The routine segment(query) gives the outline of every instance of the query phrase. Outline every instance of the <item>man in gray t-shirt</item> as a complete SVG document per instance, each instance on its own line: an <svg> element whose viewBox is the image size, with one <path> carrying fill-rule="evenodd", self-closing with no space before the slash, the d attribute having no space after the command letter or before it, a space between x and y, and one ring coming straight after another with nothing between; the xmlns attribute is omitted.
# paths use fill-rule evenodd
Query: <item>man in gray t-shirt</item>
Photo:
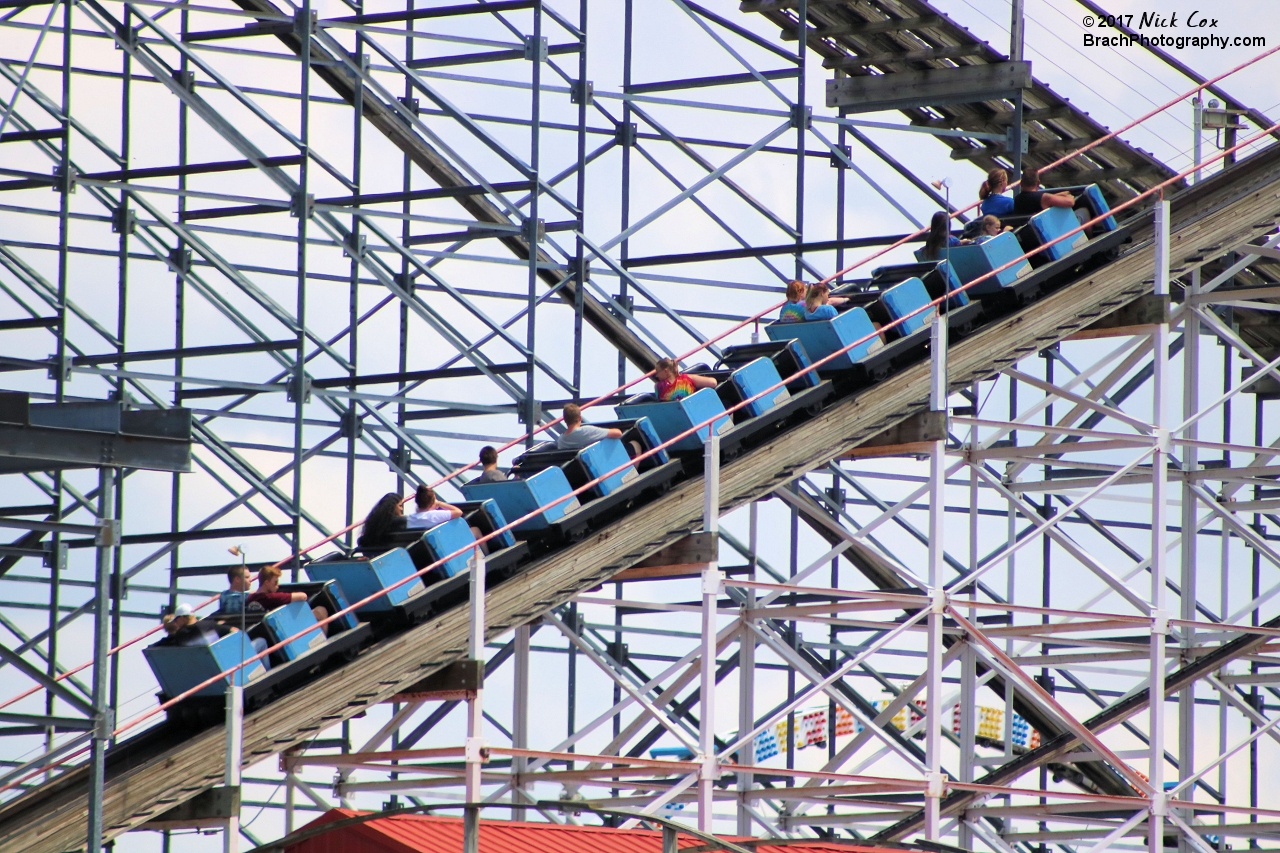
<svg viewBox="0 0 1280 853"><path fill-rule="evenodd" d="M581 418L581 408L575 404L567 404L563 412L563 420L567 430L558 437L556 443L558 450L579 450L591 444L606 438L622 438L622 430L615 428L605 428L589 425L583 425Z"/></svg>
<svg viewBox="0 0 1280 853"><path fill-rule="evenodd" d="M497 468L498 457L495 449L491 446L485 446L480 450L479 459L482 469L478 476L469 481L467 485L497 482L504 482L508 477Z"/></svg>
<svg viewBox="0 0 1280 853"><path fill-rule="evenodd" d="M503 482L508 479L506 474L504 474L496 468L483 470L478 476L469 481L467 485L475 484L499 482Z"/></svg>

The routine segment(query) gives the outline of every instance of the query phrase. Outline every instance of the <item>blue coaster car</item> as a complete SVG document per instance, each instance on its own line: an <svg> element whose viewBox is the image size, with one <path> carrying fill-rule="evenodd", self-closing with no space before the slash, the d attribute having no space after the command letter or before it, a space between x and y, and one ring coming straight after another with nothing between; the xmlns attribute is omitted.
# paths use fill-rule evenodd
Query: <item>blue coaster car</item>
<svg viewBox="0 0 1280 853"><path fill-rule="evenodd" d="M639 473L631 462L624 444L618 438L605 438L579 450L560 450L549 442L540 443L516 458L511 473L522 477L553 467L559 467L564 473L572 489L579 489L598 478L605 477L580 494L583 500L594 500L616 492L638 477Z"/></svg>
<svg viewBox="0 0 1280 853"><path fill-rule="evenodd" d="M291 638L286 644L274 653L285 661L295 660L312 649L324 644L325 638L312 611L309 602L299 601L290 603L267 612L262 619L271 646Z"/></svg>
<svg viewBox="0 0 1280 853"><path fill-rule="evenodd" d="M621 430L623 434L621 440L625 446L633 441L638 444L642 452L652 450L662 444L662 439L651 421L646 417L596 423L603 428L616 428ZM657 452L636 464L638 469L642 474L671 460L666 448L659 448Z"/></svg>
<svg viewBox="0 0 1280 853"><path fill-rule="evenodd" d="M329 610L331 614L347 611L352 602L348 600L339 582L335 580L323 584L323 594L332 600L334 607ZM359 621L355 611L349 611L339 616L329 623L330 636L340 630L345 630L358 627Z"/></svg>
<svg viewBox="0 0 1280 853"><path fill-rule="evenodd" d="M606 438L578 451L575 462L582 467L585 478L579 486L608 474L610 474L585 493L594 497L602 497L616 491L637 478L640 474L631 462L625 447L620 439ZM570 480L572 484L575 478L571 476Z"/></svg>
<svg viewBox="0 0 1280 853"><path fill-rule="evenodd" d="M668 402L660 402L651 394L636 395L615 407L615 412L620 419L647 418L663 442L667 441L699 424L716 419L669 446L670 451L679 453L700 451L713 428L722 435L732 428L731 418L724 414L725 407L714 388L703 388L682 399Z"/></svg>
<svg viewBox="0 0 1280 853"><path fill-rule="evenodd" d="M324 606L332 615L347 609L351 602L346 596L340 583L336 579L309 583L299 583L281 584L278 589L285 592L303 592L308 596L307 607ZM359 623L355 613L351 612L338 617L329 623L329 636L356 627ZM234 619L227 622L234 625Z"/></svg>
<svg viewBox="0 0 1280 853"><path fill-rule="evenodd" d="M336 580L351 604L375 595L373 599L358 607L356 613L365 617L388 611L424 590L424 584L420 578L383 592L389 586L414 575L417 570L412 559L404 548L395 548L371 559L335 560L324 559L312 562L305 567L309 577L314 581Z"/></svg>
<svg viewBox="0 0 1280 853"><path fill-rule="evenodd" d="M475 538L466 519L459 517L442 523L424 531L420 539L406 549L416 568L423 568L444 559L442 563L423 576L428 583L454 576L466 570L474 554Z"/></svg>
<svg viewBox="0 0 1280 853"><path fill-rule="evenodd" d="M1051 245L1047 244L1079 227L1080 223L1072 209L1062 208L1048 208L1032 216L1028 222L1016 232L1022 247L1026 253L1045 245L1044 250L1031 255L1031 263L1035 267L1063 258L1074 250L1087 244L1089 238L1082 230Z"/></svg>
<svg viewBox="0 0 1280 853"><path fill-rule="evenodd" d="M770 358L780 376L788 379L787 389L793 396L818 385L820 381L815 370L799 373L812 363L809 358L803 345L795 338L781 341L770 341L736 346L726 349L721 358L721 364L732 370L737 369L760 357Z"/></svg>
<svg viewBox="0 0 1280 853"><path fill-rule="evenodd" d="M722 381L716 389L727 409L762 393L734 413L735 422L759 416L789 399L790 394L785 385L780 384L782 378L772 361L767 358L757 358L730 372L727 381ZM765 393L770 388L774 389Z"/></svg>
<svg viewBox="0 0 1280 853"><path fill-rule="evenodd" d="M900 326L904 335L908 335L925 328L930 324L937 313L937 306L931 306L924 310L919 310L930 304L930 297L922 281L918 278L912 277L882 292L880 300L892 320L903 320Z"/></svg>
<svg viewBox="0 0 1280 853"><path fill-rule="evenodd" d="M931 299L936 299L948 292L958 291L964 285L950 261L945 259L940 261L930 261L881 267L873 270L870 286L874 289L885 290L893 285L913 277L919 278L923 283ZM961 307L971 302L966 292L958 292L945 303L948 309Z"/></svg>
<svg viewBox="0 0 1280 853"><path fill-rule="evenodd" d="M540 508L573 491L563 471L556 467L547 467L526 477L510 479L504 482L469 484L462 487L463 494L469 500L494 500L507 520L511 522L537 511L535 515L520 522L514 529L519 533L543 531L580 506L576 496L545 509Z"/></svg>
<svg viewBox="0 0 1280 853"><path fill-rule="evenodd" d="M1053 190L1051 192L1070 192L1077 198L1073 210L1084 210L1088 215L1088 220L1102 216L1106 217L1088 230L1091 237L1116 230L1118 225L1114 216L1110 214L1110 207L1097 184L1069 187Z"/></svg>
<svg viewBox="0 0 1280 853"><path fill-rule="evenodd" d="M976 296L998 293L1016 283L1022 278L1031 274L1032 268L1026 259L1017 260L1025 253L1013 233L1006 232L981 243L956 247L949 249L949 261L959 279L967 284L1015 260L1014 264L977 284L973 285L968 292Z"/></svg>
<svg viewBox="0 0 1280 853"><path fill-rule="evenodd" d="M813 363L841 350L858 340L862 342L819 366L818 372L824 375L838 373L848 369L883 347L883 342L865 310L859 306L840 312L835 319L787 323L772 323L765 327L766 334L773 341L798 340Z"/></svg>
<svg viewBox="0 0 1280 853"><path fill-rule="evenodd" d="M488 535L506 526L508 521L495 500L488 499L481 501L467 501L454 504L465 513L462 517L470 527L474 527L480 530L482 535ZM504 530L489 540L491 551L511 547L517 544L516 538L511 530Z"/></svg>
<svg viewBox="0 0 1280 853"><path fill-rule="evenodd" d="M256 654L248 634L237 631L219 639L211 645L182 646L154 645L142 650L166 698L177 696L203 682L244 662ZM243 687L266 673L262 660L257 660L234 672L235 683ZM195 696L222 696L225 692L225 687L232 682L233 674L229 673L197 692Z"/></svg>

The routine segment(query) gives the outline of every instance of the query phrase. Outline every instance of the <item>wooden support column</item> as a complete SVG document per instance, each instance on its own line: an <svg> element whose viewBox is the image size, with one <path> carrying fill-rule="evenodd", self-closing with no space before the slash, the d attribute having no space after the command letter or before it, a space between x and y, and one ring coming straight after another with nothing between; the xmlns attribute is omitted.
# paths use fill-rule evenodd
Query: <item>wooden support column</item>
<svg viewBox="0 0 1280 853"><path fill-rule="evenodd" d="M240 813L240 786L216 786L203 791L191 799L172 808L143 823L139 828L144 830L207 829L220 829L225 827L229 818Z"/></svg>
<svg viewBox="0 0 1280 853"><path fill-rule="evenodd" d="M1067 337L1066 340L1079 340L1105 337L1128 336L1149 333L1155 325L1168 325L1170 313L1170 301L1168 295L1147 294L1102 316L1097 320L1079 331Z"/></svg>
<svg viewBox="0 0 1280 853"><path fill-rule="evenodd" d="M698 532L687 536L668 546L615 576L612 580L619 581L653 579L700 574L706 564L715 560L717 553L717 538L712 532Z"/></svg>

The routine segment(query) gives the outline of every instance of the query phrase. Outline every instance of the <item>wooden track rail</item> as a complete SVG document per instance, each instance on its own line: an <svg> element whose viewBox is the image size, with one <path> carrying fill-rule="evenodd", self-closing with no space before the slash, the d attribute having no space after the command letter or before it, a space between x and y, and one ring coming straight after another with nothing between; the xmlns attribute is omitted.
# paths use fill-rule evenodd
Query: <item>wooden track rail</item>
<svg viewBox="0 0 1280 853"><path fill-rule="evenodd" d="M245 717L245 763L256 762L308 740L321 730L390 697L466 655L467 607L458 607L428 623L388 639L301 690ZM697 479L680 484L661 500L644 507L577 544L532 565L522 575L487 592L488 636L497 637L630 567L698 528L702 512L702 483ZM1150 291L1153 270L1150 215L1145 213L1132 242L1119 258L1074 283L952 345L948 354L951 387L958 388L991 376L1018 359L1065 338L1109 312ZM803 441L788 432L725 465L721 473L722 508L727 510L761 497L927 407L930 365L923 361L854 396L843 399L803 426ZM1276 229L1280 221L1280 146L1273 146L1174 198L1170 255L1175 276ZM106 835L113 838L221 780L224 732L214 727L182 741L143 750L109 768L104 804ZM87 770L83 765L0 807L0 853L60 853L84 847Z"/></svg>

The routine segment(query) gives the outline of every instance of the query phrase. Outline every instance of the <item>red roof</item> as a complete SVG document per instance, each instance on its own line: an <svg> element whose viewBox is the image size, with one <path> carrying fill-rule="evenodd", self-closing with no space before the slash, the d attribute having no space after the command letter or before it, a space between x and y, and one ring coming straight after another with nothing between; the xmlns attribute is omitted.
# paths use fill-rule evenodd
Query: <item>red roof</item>
<svg viewBox="0 0 1280 853"><path fill-rule="evenodd" d="M286 847L287 853L459 853L463 848L463 823L461 818L420 815L401 815L377 819L331 831ZM594 826L573 826L496 820L481 822L479 853L658 853L662 849L661 832L648 830L624 830ZM816 842L756 847L757 853L873 853L883 853L885 849ZM332 809L307 826L312 827L367 813L346 809ZM678 841L680 848L702 846L702 841L682 834Z"/></svg>

